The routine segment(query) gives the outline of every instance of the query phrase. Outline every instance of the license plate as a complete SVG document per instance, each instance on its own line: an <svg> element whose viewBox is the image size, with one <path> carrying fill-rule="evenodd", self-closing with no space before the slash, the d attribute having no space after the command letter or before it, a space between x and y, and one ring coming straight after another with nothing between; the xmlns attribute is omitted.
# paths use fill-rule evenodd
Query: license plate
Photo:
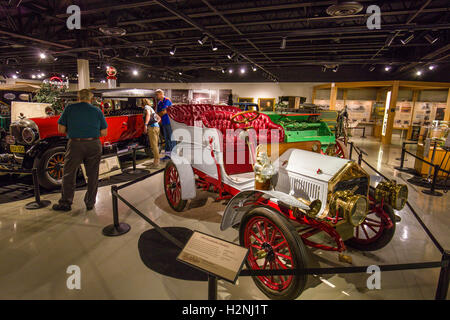
<svg viewBox="0 0 450 320"><path fill-rule="evenodd" d="M21 154L25 153L25 148L24 146L16 145L10 145L10 151L13 153L23 153Z"/></svg>

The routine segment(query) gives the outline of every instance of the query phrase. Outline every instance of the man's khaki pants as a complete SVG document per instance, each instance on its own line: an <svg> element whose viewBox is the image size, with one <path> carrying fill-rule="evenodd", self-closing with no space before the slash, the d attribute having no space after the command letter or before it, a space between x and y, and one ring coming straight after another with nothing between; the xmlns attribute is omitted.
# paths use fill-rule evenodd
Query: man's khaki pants
<svg viewBox="0 0 450 320"><path fill-rule="evenodd" d="M153 155L154 155L154 164L159 164L160 160L159 142L160 128L158 127L149 127L148 130L148 134L149 140Z"/></svg>
<svg viewBox="0 0 450 320"><path fill-rule="evenodd" d="M84 163L88 180L87 191L84 200L86 206L91 207L95 205L98 187L99 166L102 154L102 146L100 140L87 141L81 141L69 140L65 156L64 171L62 185L62 198L58 201L62 205L72 206L76 184L76 180L77 172L82 163Z"/></svg>

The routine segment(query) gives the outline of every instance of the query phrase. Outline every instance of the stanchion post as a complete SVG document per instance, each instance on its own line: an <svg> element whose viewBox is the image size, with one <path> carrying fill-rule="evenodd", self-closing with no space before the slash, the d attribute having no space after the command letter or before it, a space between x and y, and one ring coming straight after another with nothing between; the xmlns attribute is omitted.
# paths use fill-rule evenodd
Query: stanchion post
<svg viewBox="0 0 450 320"><path fill-rule="evenodd" d="M446 300L449 288L450 276L450 251L446 251L443 253L442 260L442 266L440 272L439 280L435 298L437 300Z"/></svg>
<svg viewBox="0 0 450 320"><path fill-rule="evenodd" d="M25 208L29 210L35 210L43 208L48 206L52 203L50 201L42 200L41 201L40 194L40 190L39 183L37 175L37 168L33 168L32 170L32 174L34 193L35 201L30 203L26 204Z"/></svg>
<svg viewBox="0 0 450 320"><path fill-rule="evenodd" d="M350 144L350 148L349 159L351 160L352 158L354 145L353 142L348 143Z"/></svg>
<svg viewBox="0 0 450 320"><path fill-rule="evenodd" d="M133 157L133 171L136 171L136 147L133 147L132 155Z"/></svg>
<svg viewBox="0 0 450 320"><path fill-rule="evenodd" d="M208 300L217 300L217 277L213 275L209 274L208 275Z"/></svg>
<svg viewBox="0 0 450 320"><path fill-rule="evenodd" d="M361 151L358 156L358 163L361 167L363 158L363 154Z"/></svg>
<svg viewBox="0 0 450 320"><path fill-rule="evenodd" d="M424 190L422 191L424 194L441 197L443 194L435 190L439 172L440 170L440 165L438 164L433 165L434 169L433 177L430 190Z"/></svg>
<svg viewBox="0 0 450 320"><path fill-rule="evenodd" d="M365 134L366 132L366 127L363 127L363 134L361 138L366 138Z"/></svg>
<svg viewBox="0 0 450 320"><path fill-rule="evenodd" d="M400 161L400 169L403 169L405 157L405 153L406 149L405 149L406 147L404 142L402 145L402 151Z"/></svg>
<svg viewBox="0 0 450 320"><path fill-rule="evenodd" d="M111 225L106 226L102 231L103 235L110 237L120 236L129 232L131 228L128 224L124 223L120 223L119 219L118 200L117 194L118 192L118 186L114 185L112 186L111 187L112 201L113 217L113 224Z"/></svg>

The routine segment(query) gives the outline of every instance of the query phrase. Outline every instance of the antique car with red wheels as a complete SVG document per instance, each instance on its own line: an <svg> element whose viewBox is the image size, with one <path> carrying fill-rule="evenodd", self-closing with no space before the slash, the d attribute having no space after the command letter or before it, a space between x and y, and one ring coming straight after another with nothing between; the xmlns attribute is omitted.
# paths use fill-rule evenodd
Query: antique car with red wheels
<svg viewBox="0 0 450 320"><path fill-rule="evenodd" d="M406 186L398 184L394 181L384 181L371 189L369 176L356 162L321 154L320 141L284 142L284 131L282 127L272 122L268 116L255 111L242 112L229 106L172 106L169 111L177 144L166 167L164 175L164 188L167 200L173 210L180 212L186 209L188 202L196 198L198 189L218 192L217 200L228 199L221 223L221 229L238 228L240 245L250 249L246 264L252 270L296 269L309 267L307 246L342 253L350 246L362 250L377 250L387 245L394 235L397 221L394 210L401 210L407 201L408 191ZM307 279L306 275L284 276L254 276L254 282L265 295L272 299L295 299L303 292Z"/></svg>
<svg viewBox="0 0 450 320"><path fill-rule="evenodd" d="M28 119L23 117L10 125L10 133L5 139L7 145L10 152L6 154L0 155L0 166L17 170L37 168L39 184L46 189L53 189L59 187L62 181L64 158L67 140L66 136L58 133L57 124L59 116L46 116ZM108 124L108 136L101 138L104 154L119 153L126 151L132 146L148 146L143 119L143 108L139 108L141 98L147 98L155 104L155 90L139 89L111 89L109 90L94 90L94 95L99 107L104 109L105 117ZM76 99L76 92L68 92L60 96L67 104Z"/></svg>

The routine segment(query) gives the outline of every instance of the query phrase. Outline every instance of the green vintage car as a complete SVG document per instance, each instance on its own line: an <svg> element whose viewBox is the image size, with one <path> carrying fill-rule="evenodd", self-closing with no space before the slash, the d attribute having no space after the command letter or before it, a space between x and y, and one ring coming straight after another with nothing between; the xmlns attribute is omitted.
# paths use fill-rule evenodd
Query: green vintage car
<svg viewBox="0 0 450 320"><path fill-rule="evenodd" d="M335 129L338 118L338 114L323 111L314 106L309 106L299 109L278 109L275 111L260 111L259 106L254 103L236 103L235 105L244 111L251 110L259 111L269 116L273 122L282 126L285 131L285 142L320 141L322 146L322 152L326 154L343 158L347 158L347 149L344 142L336 138Z"/></svg>

